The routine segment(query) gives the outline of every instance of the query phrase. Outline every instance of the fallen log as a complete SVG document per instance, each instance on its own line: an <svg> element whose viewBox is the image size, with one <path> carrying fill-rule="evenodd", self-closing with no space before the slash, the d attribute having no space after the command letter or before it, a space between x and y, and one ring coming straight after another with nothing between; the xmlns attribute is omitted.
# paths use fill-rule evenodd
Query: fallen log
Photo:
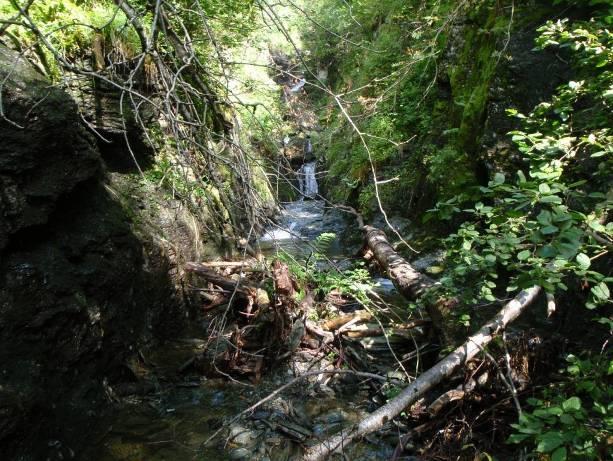
<svg viewBox="0 0 613 461"><path fill-rule="evenodd" d="M201 267L205 268L209 268L224 267L222 268L230 267L234 268L235 267L249 267L257 264L259 262L248 260L242 261L210 261L206 262L198 263Z"/></svg>
<svg viewBox="0 0 613 461"><path fill-rule="evenodd" d="M347 329L340 332L340 334L353 338L357 338L379 336L384 336L387 330L388 335L406 336L410 335L409 331L420 326L428 325L431 321L427 320L415 320L415 321L389 328L385 331L380 327L360 329Z"/></svg>
<svg viewBox="0 0 613 461"><path fill-rule="evenodd" d="M515 320L534 300L542 289L536 285L528 289L523 290L512 300L503 306L500 312L466 341L434 366L422 374L402 391L399 395L352 427L344 430L308 449L302 459L306 461L322 461L327 458L333 453L341 450L355 439L380 429L389 421L398 415L419 398L426 392L453 374L457 369L475 356L498 334L510 323Z"/></svg>
<svg viewBox="0 0 613 461"><path fill-rule="evenodd" d="M221 276L211 271L210 268L201 263L187 262L184 267L185 271L195 273L202 277L209 282L229 292L230 296L234 293L240 298L246 299L261 307L268 306L270 302L266 291L262 289L242 284L238 281Z"/></svg>
<svg viewBox="0 0 613 461"><path fill-rule="evenodd" d="M218 269L240 270L244 272L262 272L263 270L259 261L253 260L245 260L243 261L213 261L197 263L199 267L205 270L209 269L213 269L220 268Z"/></svg>
<svg viewBox="0 0 613 461"><path fill-rule="evenodd" d="M366 233L366 244L381 267L386 271L389 278L400 293L409 300L416 300L438 285L436 281L414 269L404 258L395 251L388 241L384 232L372 226L363 226ZM452 317L453 309L458 303L455 298L447 299L442 297L435 300L427 301L425 306L432 321L435 330L446 345L453 345L455 339L459 337L459 323Z"/></svg>
<svg viewBox="0 0 613 461"><path fill-rule="evenodd" d="M342 327L349 322L354 320L356 318L361 321L367 321L372 319L372 314L366 311L361 311L359 312L345 315L341 315L328 320L321 325L322 329L328 331L333 331L338 329Z"/></svg>
<svg viewBox="0 0 613 461"><path fill-rule="evenodd" d="M211 268L202 263L191 262L187 262L184 267L186 271L198 274L211 283L231 292L236 291L242 293L247 293L248 288L240 285L237 281L228 278L211 271Z"/></svg>

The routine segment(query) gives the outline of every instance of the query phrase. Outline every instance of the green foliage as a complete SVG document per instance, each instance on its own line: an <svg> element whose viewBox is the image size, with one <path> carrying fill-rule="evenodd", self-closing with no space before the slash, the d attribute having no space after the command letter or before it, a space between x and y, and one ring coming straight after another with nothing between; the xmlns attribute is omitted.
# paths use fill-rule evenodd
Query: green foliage
<svg viewBox="0 0 613 461"><path fill-rule="evenodd" d="M496 54L497 38L503 33L503 26L511 20L506 18L496 6L488 2L479 2L477 7L470 11L469 16L476 23L476 27L469 27L464 37L465 42L456 63L449 71L449 76L453 99L452 114L458 130L455 134L452 145L462 153L458 158L465 165L465 169L470 171L470 162L466 155L475 154L479 137L482 132L483 116L487 107L488 94L490 86L498 61Z"/></svg>
<svg viewBox="0 0 613 461"><path fill-rule="evenodd" d="M591 309L609 302L610 296L608 285L612 279L594 268L592 261L606 254L608 248L600 243L613 237L613 223L601 224L612 204L609 194L613 150L610 124L612 75L611 70L611 36L598 21L577 24L570 28L567 21L549 22L542 28L538 42L541 47L557 46L569 48L581 79L561 86L551 100L540 104L527 116L512 110L508 112L523 122L524 130L512 132L513 138L526 161L526 173L520 170L513 179L498 172L487 187L481 188L482 201L461 211L469 217L447 241L449 266L453 269L443 280L450 290L463 286L474 287L463 292L472 303L478 299L495 300L493 293L500 272L511 274L508 292L538 284L550 293L568 289L565 280L571 273L591 286L585 305ZM440 203L434 211L444 220L459 211L460 197ZM603 55L609 64L604 65Z"/></svg>
<svg viewBox="0 0 613 461"><path fill-rule="evenodd" d="M322 259L329 251L332 245L336 238L336 234L331 232L324 232L317 237L313 243L315 253L315 259Z"/></svg>
<svg viewBox="0 0 613 461"><path fill-rule="evenodd" d="M28 11L32 19L53 47L66 58L71 59L82 57L90 53L95 33L100 33L108 41L108 46L113 48L124 59L132 58L139 46L139 41L135 31L131 28L125 15L110 1L93 2L77 1L42 0L34 2ZM37 43L35 36L28 28L15 25L8 30L9 35L16 46L21 49L25 49ZM39 59L51 77L57 79L61 76L59 67L50 51L43 47L34 47ZM15 15L18 11L15 7L13 0L0 0L0 16L8 18Z"/></svg>
<svg viewBox="0 0 613 461"><path fill-rule="evenodd" d="M471 205L466 193L440 202L430 214L444 220L460 216L464 221L447 240L447 271L440 281L448 291L462 296L467 305L481 301L495 302L508 293L539 284L550 294L569 290L582 299L586 308L603 312L595 320L610 327L611 321L602 307L611 302L609 286L613 280L607 267L613 232L613 223L607 223L612 200L611 191L613 140L611 125L613 98L613 42L607 19L597 17L589 21L571 23L567 20L549 22L539 29L538 48L554 48L572 62L575 74L572 80L559 87L551 99L539 104L527 115L511 109L508 114L520 121L522 128L510 134L524 160L524 167L513 174L496 173L487 186L480 188L480 199ZM570 355L563 380L544 392L539 399L529 399L530 410L521 415L509 442L523 444L535 452L540 459L563 460L601 459L603 447L612 425L611 389L606 385L613 371L610 360L603 358L581 359Z"/></svg>
<svg viewBox="0 0 613 461"><path fill-rule="evenodd" d="M539 454L548 455L551 461L605 459L601 456L607 449L607 438L613 429L613 391L607 384L613 373L613 361L600 357L596 359L581 359L570 354L567 358L568 366L563 371L569 380L545 390L540 398L531 398L526 401L531 409L520 416L518 423L511 426L516 430L508 439L509 443L522 444Z"/></svg>
<svg viewBox="0 0 613 461"><path fill-rule="evenodd" d="M382 3L371 0L345 5L329 0L321 0L309 4L313 15L324 28L306 22L303 40L309 50L308 63L314 68L325 68L328 72L328 82L335 93L344 93L348 112L364 137L360 138L334 104L320 93L322 109L329 124L324 137L327 141L326 160L330 169L328 188L334 200L353 202L367 215L377 208L374 196L370 160L374 163L380 180L397 177L400 171L409 173L396 180L379 186L381 201L386 208L406 207L406 190L414 189L421 176L414 173L423 168L418 156L409 156L404 153L407 139L429 134L432 121L429 100L435 75L434 59L438 28L446 21L442 12L447 6L447 2L436 1L426 5L422 2L388 1ZM370 156L363 143L367 144Z"/></svg>
<svg viewBox="0 0 613 461"><path fill-rule="evenodd" d="M372 287L369 271L364 268L363 262L358 263L354 268L339 271L329 266L329 259L327 255L333 242L337 238L335 233L322 233L311 243L312 251L307 257L298 259L286 252L281 252L278 257L287 264L290 271L296 280L304 287L309 286L317 290L322 297L334 290L342 294L350 295L365 303L369 301L367 294Z"/></svg>
<svg viewBox="0 0 613 461"><path fill-rule="evenodd" d="M324 97L320 102L330 124L326 157L330 170L328 188L335 200L350 202L368 216L378 208L372 184L371 159L379 179L399 178L380 186L379 199L387 211L407 214L423 204L430 206L438 199L447 199L466 192L473 196L471 189L476 183L476 159L490 87L510 18L497 2L486 0L475 2L465 13L472 24L462 30L461 45L450 59L448 41L457 3L441 0L429 2L401 1L380 2L367 0L346 6L327 0L313 2L318 20L328 31L310 24L303 38L310 51L309 62L313 68L327 68L332 90L343 95L348 113L364 138L359 137L334 104ZM452 94L440 97L440 82L448 81ZM366 152L364 141L368 146L370 157Z"/></svg>

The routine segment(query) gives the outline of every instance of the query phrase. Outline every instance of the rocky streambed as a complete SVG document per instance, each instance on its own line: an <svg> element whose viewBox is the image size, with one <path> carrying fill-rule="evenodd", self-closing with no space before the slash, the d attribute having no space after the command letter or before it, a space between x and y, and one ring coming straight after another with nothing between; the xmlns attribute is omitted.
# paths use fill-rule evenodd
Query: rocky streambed
<svg viewBox="0 0 613 461"><path fill-rule="evenodd" d="M107 389L114 405L99 420L95 427L92 444L85 452L87 459L104 461L141 459L156 460L226 459L285 460L297 458L306 444L322 439L357 422L380 405L411 377L418 357L428 351L423 328L402 329L400 325L406 318L406 306L387 279L373 279L373 306L381 310L375 317L356 302L339 303L338 299L319 300L307 313L307 325L328 337L324 339L311 331L306 333L296 348L275 363L264 363L265 372L241 377L211 365L220 345L211 335L222 313L233 316L225 310L205 310L201 323L190 330L190 335L153 348L141 350L131 368L136 382L141 383ZM308 257L309 241L324 231L335 231L340 235L346 230L347 222L339 211L326 211L323 201L299 201L287 204L277 225L270 228L260 242L270 258L283 251L297 258ZM352 459L389 459L398 443L397 426L392 423L382 434L350 447L345 455ZM339 239L330 264L348 265L350 258L342 252L343 245ZM236 327L230 323L224 336L231 343ZM347 373L337 374L325 373L340 368Z"/></svg>
<svg viewBox="0 0 613 461"><path fill-rule="evenodd" d="M235 345L230 328L237 326L244 332L254 328L221 305L209 310L212 300L186 284L183 269L187 261L207 261L220 255L195 217L180 201L162 194L124 164L118 166L103 157L113 150L83 127L74 99L39 75L19 55L0 48L0 71L5 119L0 121L0 200L0 420L0 452L2 459L178 460L185 459L288 459L300 452L301 446L355 422L365 413L380 405L408 376L421 352L416 341L427 348L423 326L405 329L406 307L383 279L372 295L383 318L364 311L358 302L338 294L329 299L318 299L311 305L293 304L282 329L285 335L314 327L322 334L306 332L289 348L285 339L275 343L279 353L256 375L240 376L211 366L210 355L222 343L227 358ZM300 260L313 252L310 242L323 232L337 234L328 249L331 264L342 270L350 266L360 238L351 239L350 217L316 199L289 203L277 224L256 245L271 257L282 251ZM382 437L351 447L351 459L387 459L397 440L396 430L390 424L388 441ZM313 374L236 420L238 414L299 375L340 368L379 376ZM244 356L258 362L259 351L244 350ZM347 322L325 326L327 320L348 318ZM116 116L109 108L105 102L104 118ZM396 368L396 360L406 364L405 370ZM220 327L220 318L231 320Z"/></svg>

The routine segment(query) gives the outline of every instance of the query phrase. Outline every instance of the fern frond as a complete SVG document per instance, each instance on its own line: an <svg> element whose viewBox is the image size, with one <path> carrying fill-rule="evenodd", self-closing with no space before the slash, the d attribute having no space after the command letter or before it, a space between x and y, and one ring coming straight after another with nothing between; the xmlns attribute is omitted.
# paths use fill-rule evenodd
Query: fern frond
<svg viewBox="0 0 613 461"><path fill-rule="evenodd" d="M313 245L318 253L322 255L327 255L330 250L332 244L336 238L336 233L326 232L321 234L314 240Z"/></svg>

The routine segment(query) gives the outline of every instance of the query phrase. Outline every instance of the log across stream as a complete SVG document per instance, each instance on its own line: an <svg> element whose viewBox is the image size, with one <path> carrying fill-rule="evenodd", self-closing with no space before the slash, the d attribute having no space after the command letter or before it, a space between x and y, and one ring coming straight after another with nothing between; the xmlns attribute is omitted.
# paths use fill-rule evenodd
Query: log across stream
<svg viewBox="0 0 613 461"><path fill-rule="evenodd" d="M452 346L454 339L440 334L454 301L434 298L426 302L424 312L407 310L407 299L414 299L436 287L436 281L418 271L392 248L383 231L366 225L362 230L367 249L390 279L380 278L369 303L334 292L321 299L308 289L302 295L287 264L276 258L281 251L298 262L311 258L313 238L329 229L341 233L344 220L338 215L326 215L323 201L305 201L289 203L277 227L272 227L259 243L259 249L265 248L267 259L185 263L185 270L195 275L203 295L202 323L194 326L188 336L152 349L139 351L133 363L127 364L134 378L130 382L108 389L108 397L115 402L114 410L100 418L96 441L86 459L102 461L144 459L150 460L233 459L266 460L324 460L339 449L351 460L389 459L400 452L395 417L463 367L536 298L540 288L531 288L503 307L499 314L454 351L434 365L441 344ZM454 399L445 399L445 388L418 404L438 413ZM347 263L339 240L322 271ZM463 397L474 390L475 385L455 392ZM488 370L474 378L480 382L488 382Z"/></svg>
<svg viewBox="0 0 613 461"><path fill-rule="evenodd" d="M330 435L342 428L358 422L383 398L377 390L384 384L389 385L406 381L401 372L394 372L393 358L388 351L388 341L400 354L417 355L411 334L418 338L428 322L418 320L407 329L400 325L388 330L389 340L384 338L382 329L372 315L355 305L349 305L346 313L329 322L307 320L307 325L334 339L334 330L343 337L345 358L339 356L334 348L316 350L325 342L314 332L307 333L308 339L288 357L268 366L255 385L251 378L211 373L199 360L205 350L213 347L214 340L209 337L209 327L220 317L205 312L208 323L193 327L188 336L152 349L139 351L134 363L129 364L133 379L124 386L109 388L109 396L115 402L112 411L100 417L92 447L84 456L92 461L121 460L264 459L283 460L301 456L303 443ZM269 229L275 239L264 238L260 245L270 257L281 249L299 257L309 251L307 242L323 232L342 233L349 220L339 211L325 213L324 202L312 200L289 203L277 227ZM245 275L260 274L257 263L210 262L190 267L193 272L216 273L216 278L208 278L214 288L206 292L214 297L219 292L236 292L237 296L249 296L248 283L238 287L229 274L238 268L247 269ZM395 447L395 441L382 439L380 444L356 444L351 450L351 459L389 459ZM241 419L231 422L236 415L302 373L312 372L322 371L295 385ZM399 312L405 308L405 302L388 279L377 277L377 295ZM354 363L364 362L359 371L383 377L383 383L374 378L347 375L338 377L322 373L339 365L341 360ZM348 262L341 243L337 241L332 248L333 260L342 266ZM379 357L380 367L366 365L369 358ZM310 348L306 341L319 341L317 348ZM204 443L221 428L222 432L214 439Z"/></svg>

